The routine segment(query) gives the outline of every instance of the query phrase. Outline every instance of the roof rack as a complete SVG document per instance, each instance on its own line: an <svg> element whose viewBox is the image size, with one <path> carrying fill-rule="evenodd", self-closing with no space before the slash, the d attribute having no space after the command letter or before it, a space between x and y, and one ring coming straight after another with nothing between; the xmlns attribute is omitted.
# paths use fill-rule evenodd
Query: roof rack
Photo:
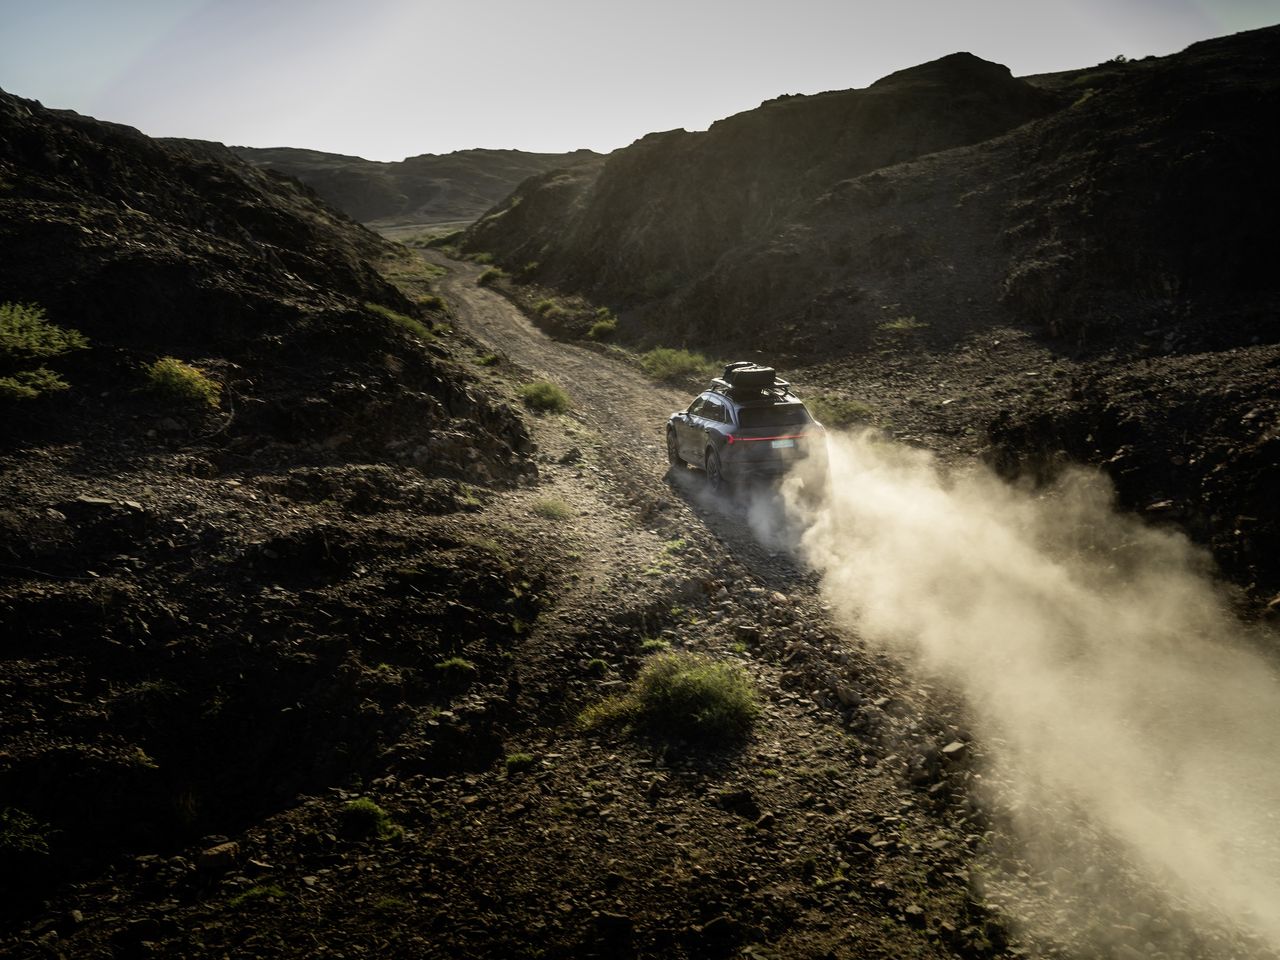
<svg viewBox="0 0 1280 960"><path fill-rule="evenodd" d="M761 388L750 388L736 387L722 378L712 378L711 383L711 389L732 399L740 401L758 398L763 399L775 399L780 400L789 398L796 399L790 392L790 383L776 377L771 385Z"/></svg>

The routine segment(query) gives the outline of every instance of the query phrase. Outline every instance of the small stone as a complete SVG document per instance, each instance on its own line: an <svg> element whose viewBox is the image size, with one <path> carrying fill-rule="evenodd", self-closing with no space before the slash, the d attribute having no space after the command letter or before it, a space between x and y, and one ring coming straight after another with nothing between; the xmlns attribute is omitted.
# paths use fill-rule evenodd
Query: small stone
<svg viewBox="0 0 1280 960"><path fill-rule="evenodd" d="M967 749L967 744L960 741L953 741L943 747L941 753L948 758L957 759L962 757Z"/></svg>
<svg viewBox="0 0 1280 960"><path fill-rule="evenodd" d="M776 824L776 816L771 812L766 812L759 817L755 822L755 828L762 830L772 830Z"/></svg>
<svg viewBox="0 0 1280 960"><path fill-rule="evenodd" d="M850 687L838 683L834 688L835 694L841 705L847 708L854 708L860 706L863 701L860 695Z"/></svg>
<svg viewBox="0 0 1280 960"><path fill-rule="evenodd" d="M240 855L240 845L236 842L230 841L215 845L202 851L197 861L197 868L203 872L224 872L234 866Z"/></svg>

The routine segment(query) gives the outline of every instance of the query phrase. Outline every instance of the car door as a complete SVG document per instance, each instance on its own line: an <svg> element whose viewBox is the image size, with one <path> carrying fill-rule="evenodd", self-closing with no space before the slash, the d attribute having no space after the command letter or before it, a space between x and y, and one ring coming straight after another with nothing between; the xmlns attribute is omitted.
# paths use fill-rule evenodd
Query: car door
<svg viewBox="0 0 1280 960"><path fill-rule="evenodd" d="M704 434L707 424L705 416L708 401L704 394L693 400L682 422L677 425L677 433L682 458L691 463L698 464L702 462Z"/></svg>
<svg viewBox="0 0 1280 960"><path fill-rule="evenodd" d="M706 446L710 445L718 450L722 445L717 438L724 436L724 426L729 419L728 410L722 399L717 396L706 396L706 406L704 413L704 431L699 450L699 463L705 452Z"/></svg>

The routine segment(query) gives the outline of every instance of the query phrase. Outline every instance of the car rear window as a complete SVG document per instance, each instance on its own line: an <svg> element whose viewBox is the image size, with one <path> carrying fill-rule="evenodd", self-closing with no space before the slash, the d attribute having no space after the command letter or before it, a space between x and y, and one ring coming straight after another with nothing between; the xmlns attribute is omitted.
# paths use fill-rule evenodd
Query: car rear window
<svg viewBox="0 0 1280 960"><path fill-rule="evenodd" d="M810 418L806 409L801 403L781 403L767 406L743 407L739 412L739 424L744 428L798 425L810 422Z"/></svg>

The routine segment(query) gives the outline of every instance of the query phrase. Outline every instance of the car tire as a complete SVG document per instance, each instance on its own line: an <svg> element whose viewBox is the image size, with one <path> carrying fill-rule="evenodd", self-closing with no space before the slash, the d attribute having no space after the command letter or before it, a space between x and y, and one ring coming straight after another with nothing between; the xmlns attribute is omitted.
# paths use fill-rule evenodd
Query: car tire
<svg viewBox="0 0 1280 960"><path fill-rule="evenodd" d="M666 437L668 461L672 467L684 466L684 462L679 453L677 435L675 429L668 427Z"/></svg>
<svg viewBox="0 0 1280 960"><path fill-rule="evenodd" d="M708 488L714 492L720 492L726 487L726 481L723 474L719 454L712 448L708 448L705 458L705 465L706 481Z"/></svg>

